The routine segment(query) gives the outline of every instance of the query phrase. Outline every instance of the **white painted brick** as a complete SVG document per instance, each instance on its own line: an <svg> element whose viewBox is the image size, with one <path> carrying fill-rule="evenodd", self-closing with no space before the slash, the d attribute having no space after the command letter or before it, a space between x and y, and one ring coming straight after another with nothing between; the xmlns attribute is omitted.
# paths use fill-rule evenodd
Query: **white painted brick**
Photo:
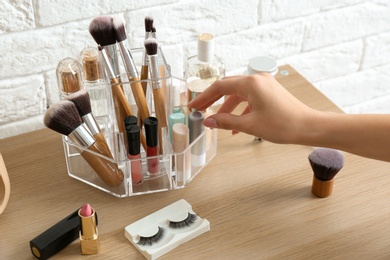
<svg viewBox="0 0 390 260"><path fill-rule="evenodd" d="M6 1L2 0L4 1L0 1L0 34L6 32L19 31L31 28L35 26L33 5L31 0L10 1Z"/></svg>
<svg viewBox="0 0 390 260"><path fill-rule="evenodd" d="M362 113L372 113L389 114L390 112L390 94L385 96L374 99L366 101L368 102L358 103L360 104L345 107L344 110L347 113L355 113L353 114Z"/></svg>
<svg viewBox="0 0 390 260"><path fill-rule="evenodd" d="M332 0L324 0L320 1L316 0L297 0L293 1L279 0L260 0L259 7L259 22L264 23L299 17L306 16L326 10L338 8L359 3L366 2L363 0L340 0L336 1Z"/></svg>
<svg viewBox="0 0 390 260"><path fill-rule="evenodd" d="M303 27L303 23L300 21L287 21L274 24L268 24L260 26L247 30L232 34L221 36L216 36L215 41L215 52L224 62L227 70L232 70L240 67L247 66L248 60L253 57L261 55L264 55L272 57L276 59L298 53L302 45ZM196 55L197 49L196 41L185 44L185 55L188 56Z"/></svg>
<svg viewBox="0 0 390 260"><path fill-rule="evenodd" d="M377 67L372 69L361 71L344 76L315 83L316 87L319 89L340 107L344 108L368 101L369 100L378 98L383 96L390 95L390 90L389 86L390 78L390 64L385 66ZM390 102L388 107L390 108ZM390 113L390 109L387 111Z"/></svg>
<svg viewBox="0 0 390 260"><path fill-rule="evenodd" d="M0 81L0 96L2 97L0 100L0 125L4 124L8 122L12 122L24 119L45 113L46 107L46 97L43 76L41 75L35 75L33 76L23 77Z"/></svg>
<svg viewBox="0 0 390 260"><path fill-rule="evenodd" d="M171 3L177 2L177 0L150 0L146 1L142 0L120 1L108 1L104 0L86 1L73 0L63 1L56 1L38 0L37 5L38 23L42 26L46 26L55 25L82 19L89 18L99 15L106 14L110 14L141 8L152 7L158 5L165 5Z"/></svg>
<svg viewBox="0 0 390 260"><path fill-rule="evenodd" d="M2 63L0 66L0 78L12 77L37 73L55 68L60 60L66 57L77 57L80 51L88 44L93 46L96 45L88 31L89 21L85 20L60 26L50 27L48 28L0 36L0 57L2 57Z"/></svg>
<svg viewBox="0 0 390 260"><path fill-rule="evenodd" d="M128 34L132 35L131 42L133 46L138 47L143 45L144 35L144 17L148 15L153 17L157 32L157 36L160 41L166 45L170 45L195 39L196 35L203 32L208 32L217 35L221 35L240 31L257 25L257 0L247 0L244 5L241 1L231 0L218 0L210 1L204 0L202 1L182 1L176 4L165 6L158 6L151 8L132 11L127 13L125 17L128 22L127 27Z"/></svg>
<svg viewBox="0 0 390 260"><path fill-rule="evenodd" d="M306 77L311 83L344 75L355 72L359 69L363 46L362 40L359 40L337 45L296 55L278 61L282 64L290 64Z"/></svg>
<svg viewBox="0 0 390 260"><path fill-rule="evenodd" d="M366 3L320 13L312 16L306 20L307 29L303 47L303 51L313 50L318 48L356 39L390 30L390 24L389 20L390 14L390 6L386 6L367 2Z"/></svg>
<svg viewBox="0 0 390 260"><path fill-rule="evenodd" d="M376 66L390 63L390 31L382 34L376 35L369 37L365 40L365 49L363 58L362 63L362 69L364 69Z"/></svg>
<svg viewBox="0 0 390 260"><path fill-rule="evenodd" d="M11 123L4 125L0 125L0 139L18 135L23 133L27 133L36 130L41 129L45 127L43 123L43 115L38 115L40 116L35 116L27 119Z"/></svg>

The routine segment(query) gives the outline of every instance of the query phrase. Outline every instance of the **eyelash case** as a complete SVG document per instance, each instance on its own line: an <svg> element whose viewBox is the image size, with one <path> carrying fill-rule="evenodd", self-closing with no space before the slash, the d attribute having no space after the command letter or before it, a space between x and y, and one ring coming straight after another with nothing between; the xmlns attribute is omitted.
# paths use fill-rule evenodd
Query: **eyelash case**
<svg viewBox="0 0 390 260"><path fill-rule="evenodd" d="M200 218L196 213L192 211L192 207L188 202L182 199L141 219L125 227L125 236L147 259L151 260L156 259L182 244L210 230L210 224L208 220Z"/></svg>

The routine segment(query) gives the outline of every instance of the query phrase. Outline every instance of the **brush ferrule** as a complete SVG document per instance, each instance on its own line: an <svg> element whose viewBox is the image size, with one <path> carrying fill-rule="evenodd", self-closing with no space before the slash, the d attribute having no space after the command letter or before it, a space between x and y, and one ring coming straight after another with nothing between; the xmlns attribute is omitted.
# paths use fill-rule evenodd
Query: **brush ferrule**
<svg viewBox="0 0 390 260"><path fill-rule="evenodd" d="M115 74L106 50L105 49L101 49L101 53L103 58L103 63L107 73L110 79L116 78Z"/></svg>
<svg viewBox="0 0 390 260"><path fill-rule="evenodd" d="M109 45L105 46L102 46L106 53L107 57L107 61L110 65L113 71L113 75L115 75L115 77L119 77L120 75L119 65L118 60L118 48L116 43L114 44Z"/></svg>
<svg viewBox="0 0 390 260"><path fill-rule="evenodd" d="M118 42L119 47L123 61L125 69L130 79L131 78L138 78L138 74L135 63L129 50L126 46L124 41L120 41L122 42Z"/></svg>
<svg viewBox="0 0 390 260"><path fill-rule="evenodd" d="M87 114L82 117L82 118L84 122L88 128L92 135L96 135L96 134L100 133L100 129L99 126L91 112Z"/></svg>
<svg viewBox="0 0 390 260"><path fill-rule="evenodd" d="M81 125L72 131L68 136L74 144L78 145L82 147L88 148L95 143L95 139L94 138L91 134L87 128L85 124L81 124Z"/></svg>
<svg viewBox="0 0 390 260"><path fill-rule="evenodd" d="M155 89L161 88L161 85L159 80L160 76L160 73L158 61L158 55L149 55L149 64L151 76L152 84L152 88Z"/></svg>

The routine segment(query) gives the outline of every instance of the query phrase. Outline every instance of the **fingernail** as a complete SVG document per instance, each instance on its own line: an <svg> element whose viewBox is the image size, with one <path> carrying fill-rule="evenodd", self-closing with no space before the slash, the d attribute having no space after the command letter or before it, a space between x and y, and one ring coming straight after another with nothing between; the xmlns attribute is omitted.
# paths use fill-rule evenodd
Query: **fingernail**
<svg viewBox="0 0 390 260"><path fill-rule="evenodd" d="M209 117L204 120L204 125L207 127L212 128L216 128L218 127L216 121L213 117Z"/></svg>

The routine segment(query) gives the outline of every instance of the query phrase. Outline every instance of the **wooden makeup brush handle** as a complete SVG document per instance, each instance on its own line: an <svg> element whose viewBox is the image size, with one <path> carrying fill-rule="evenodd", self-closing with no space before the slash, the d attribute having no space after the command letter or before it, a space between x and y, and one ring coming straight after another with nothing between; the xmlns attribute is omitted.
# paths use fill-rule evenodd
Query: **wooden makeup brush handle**
<svg viewBox="0 0 390 260"><path fill-rule="evenodd" d="M160 154L163 154L163 149L162 128L167 127L167 123L164 98L163 92L163 88L155 88L157 89L153 89L154 102L156 114L157 120L158 118L159 130L159 146Z"/></svg>
<svg viewBox="0 0 390 260"><path fill-rule="evenodd" d="M97 174L106 184L112 187L117 187L123 182L124 176L123 172L119 169L117 164L84 150L80 152L82 156ZM102 154L101 150L96 143L91 146L88 149L97 153Z"/></svg>
<svg viewBox="0 0 390 260"><path fill-rule="evenodd" d="M117 118L118 123L118 127L120 125L124 126L122 128L122 133L125 133L124 124L124 118L127 116L134 116L134 113L133 113L131 108L127 101L122 89L122 85L118 84L118 80L114 78L112 80L111 78L113 96L115 105L117 105L121 115L119 119ZM141 131L140 136L141 143L145 150L147 149L145 136L144 135Z"/></svg>
<svg viewBox="0 0 390 260"><path fill-rule="evenodd" d="M96 143L98 143L101 148L103 156L104 155L112 159L113 157L108 145L104 136L102 132L100 132L96 134L95 133L94 137L96 141Z"/></svg>
<svg viewBox="0 0 390 260"><path fill-rule="evenodd" d="M138 78L129 78L130 83L133 95L139 111L142 122L147 118L150 117L150 114L147 106L146 99L142 85Z"/></svg>
<svg viewBox="0 0 390 260"><path fill-rule="evenodd" d="M142 65L141 70L141 76L140 80L147 80L148 78L148 66L144 65ZM147 85L147 81L142 81L141 83L144 94L146 97Z"/></svg>

